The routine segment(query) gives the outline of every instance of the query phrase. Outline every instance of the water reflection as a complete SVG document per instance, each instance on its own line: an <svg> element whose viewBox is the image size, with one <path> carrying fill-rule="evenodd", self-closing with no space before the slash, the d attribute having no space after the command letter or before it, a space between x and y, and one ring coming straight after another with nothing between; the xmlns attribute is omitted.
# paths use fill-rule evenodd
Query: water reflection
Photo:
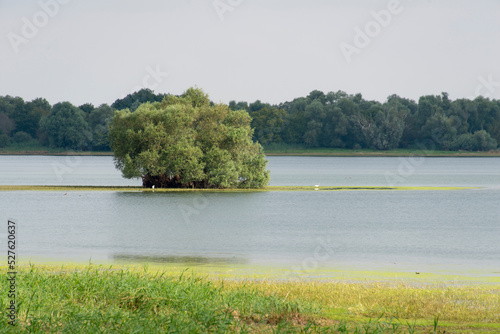
<svg viewBox="0 0 500 334"><path fill-rule="evenodd" d="M230 257L219 257L197 256L164 255L146 255L124 254L113 254L112 259L117 262L130 263L160 263L164 264L167 263L171 264L175 263L178 264L201 265L213 264L214 265L224 265L247 264L249 263L248 259L234 256Z"/></svg>

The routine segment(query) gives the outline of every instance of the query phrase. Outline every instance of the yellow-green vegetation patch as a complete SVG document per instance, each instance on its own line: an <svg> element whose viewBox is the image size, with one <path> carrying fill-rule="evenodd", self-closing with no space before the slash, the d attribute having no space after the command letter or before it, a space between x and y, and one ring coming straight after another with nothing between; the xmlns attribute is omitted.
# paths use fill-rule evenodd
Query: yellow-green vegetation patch
<svg viewBox="0 0 500 334"><path fill-rule="evenodd" d="M323 186L319 187L309 186L269 186L258 189L200 189L178 188L169 188L157 189L145 188L137 186L61 186L49 185L45 186L27 185L0 185L0 191L114 191L143 192L256 192L279 191L432 191L455 190L461 190L480 189L477 187L435 187L421 186L417 187L407 186L392 187L374 186Z"/></svg>
<svg viewBox="0 0 500 334"><path fill-rule="evenodd" d="M269 186L262 189L265 191L403 191L426 190L456 190L479 189L476 187L442 187L420 186L399 186L395 187L373 186L322 186L318 187L310 186Z"/></svg>
<svg viewBox="0 0 500 334"><path fill-rule="evenodd" d="M69 264L65 265L22 265L17 267L16 286L16 326L12 327L5 321L0 322L0 332L69 332L73 333L132 332L162 333L169 332L246 332L269 333L275 332L298 333L311 332L344 333L498 333L500 329L500 286L479 284L458 285L438 283L417 284L398 281L390 282L315 281L311 280L281 281L273 279L225 279L215 276L210 277L169 266L141 266L81 265ZM10 300L4 292L0 297L2 318ZM7 277L7 267L0 267L0 275ZM2 279L2 291L6 291L7 280Z"/></svg>
<svg viewBox="0 0 500 334"><path fill-rule="evenodd" d="M45 186L29 185L0 185L0 191L134 191L136 192L144 190L140 187L112 186L63 186L49 185Z"/></svg>

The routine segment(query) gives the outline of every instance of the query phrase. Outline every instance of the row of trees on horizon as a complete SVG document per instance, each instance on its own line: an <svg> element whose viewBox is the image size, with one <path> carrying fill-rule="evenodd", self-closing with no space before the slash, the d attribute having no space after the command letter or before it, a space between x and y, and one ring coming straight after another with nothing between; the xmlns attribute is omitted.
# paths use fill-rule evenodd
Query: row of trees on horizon
<svg viewBox="0 0 500 334"><path fill-rule="evenodd" d="M252 118L253 138L265 147L289 146L313 148L326 148L371 149L384 150L400 148L417 148L419 144L431 141L434 149L449 150L484 151L496 149L500 141L500 101L482 97L451 100L447 94L422 96L418 101L392 95L384 102L365 100L361 94L350 95L342 91L324 93L316 90L306 96L276 105L256 101L252 103L231 101L228 106L234 110L246 110ZM104 104L97 107L89 103L76 106L67 101L52 105L43 97L27 102L20 97L0 96L0 148L15 144L32 144L71 150L109 151L108 127L116 110L128 109L134 112L141 103L162 101L168 94L157 94L148 89L143 89L115 101L112 105Z"/></svg>

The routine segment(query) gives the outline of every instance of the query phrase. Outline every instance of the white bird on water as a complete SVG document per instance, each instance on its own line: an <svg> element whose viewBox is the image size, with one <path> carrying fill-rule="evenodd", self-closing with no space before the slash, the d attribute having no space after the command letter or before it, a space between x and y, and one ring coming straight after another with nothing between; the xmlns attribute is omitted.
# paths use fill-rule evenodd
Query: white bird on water
<svg viewBox="0 0 500 334"><path fill-rule="evenodd" d="M152 188L154 192L155 186L156 185L152 185Z"/></svg>
<svg viewBox="0 0 500 334"><path fill-rule="evenodd" d="M315 190L320 190L318 189L320 186L320 184L316 184L318 185L315 185Z"/></svg>

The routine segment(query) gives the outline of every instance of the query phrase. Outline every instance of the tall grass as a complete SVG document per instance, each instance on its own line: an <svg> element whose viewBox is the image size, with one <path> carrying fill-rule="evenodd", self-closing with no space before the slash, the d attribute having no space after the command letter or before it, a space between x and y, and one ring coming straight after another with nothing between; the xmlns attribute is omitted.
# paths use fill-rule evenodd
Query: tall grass
<svg viewBox="0 0 500 334"><path fill-rule="evenodd" d="M335 318L352 317L376 318L382 314L387 318L391 318L403 320L426 319L433 324L438 321L442 322L488 324L500 324L500 287L496 285L469 285L461 286L394 283L370 283L358 284L333 282L329 283L317 282L304 282L282 283L264 282L258 285L260 291L273 291L280 295L286 296L290 300L298 300L318 303L322 306L323 314Z"/></svg>
<svg viewBox="0 0 500 334"><path fill-rule="evenodd" d="M100 267L88 267L84 269L67 271L63 270L42 270L35 267L19 270L17 278L18 302L18 324L13 328L4 320L0 328L4 331L44 333L49 332L82 333L120 332L129 333L148 333L167 332L190 333L247 331L251 328L267 327L294 321L302 312L311 313L311 305L284 301L278 297L260 292L250 286L239 289L226 289L223 283L215 283L209 280L190 275L170 276L165 273L154 273L108 269ZM6 293L1 293L0 306L2 311L7 309L8 301Z"/></svg>
<svg viewBox="0 0 500 334"><path fill-rule="evenodd" d="M211 279L188 273L170 274L165 271L152 271L145 267L141 270L96 266L70 268L51 266L27 266L18 268L17 284L17 324L14 328L6 322L5 311L9 302L6 291L6 279L1 280L0 311L1 315L0 332L27 333L264 333L443 333L442 323L447 333L500 331L499 287L494 285L489 287L416 287L400 285L304 282L246 281ZM7 270L3 267L0 272L4 278Z"/></svg>

